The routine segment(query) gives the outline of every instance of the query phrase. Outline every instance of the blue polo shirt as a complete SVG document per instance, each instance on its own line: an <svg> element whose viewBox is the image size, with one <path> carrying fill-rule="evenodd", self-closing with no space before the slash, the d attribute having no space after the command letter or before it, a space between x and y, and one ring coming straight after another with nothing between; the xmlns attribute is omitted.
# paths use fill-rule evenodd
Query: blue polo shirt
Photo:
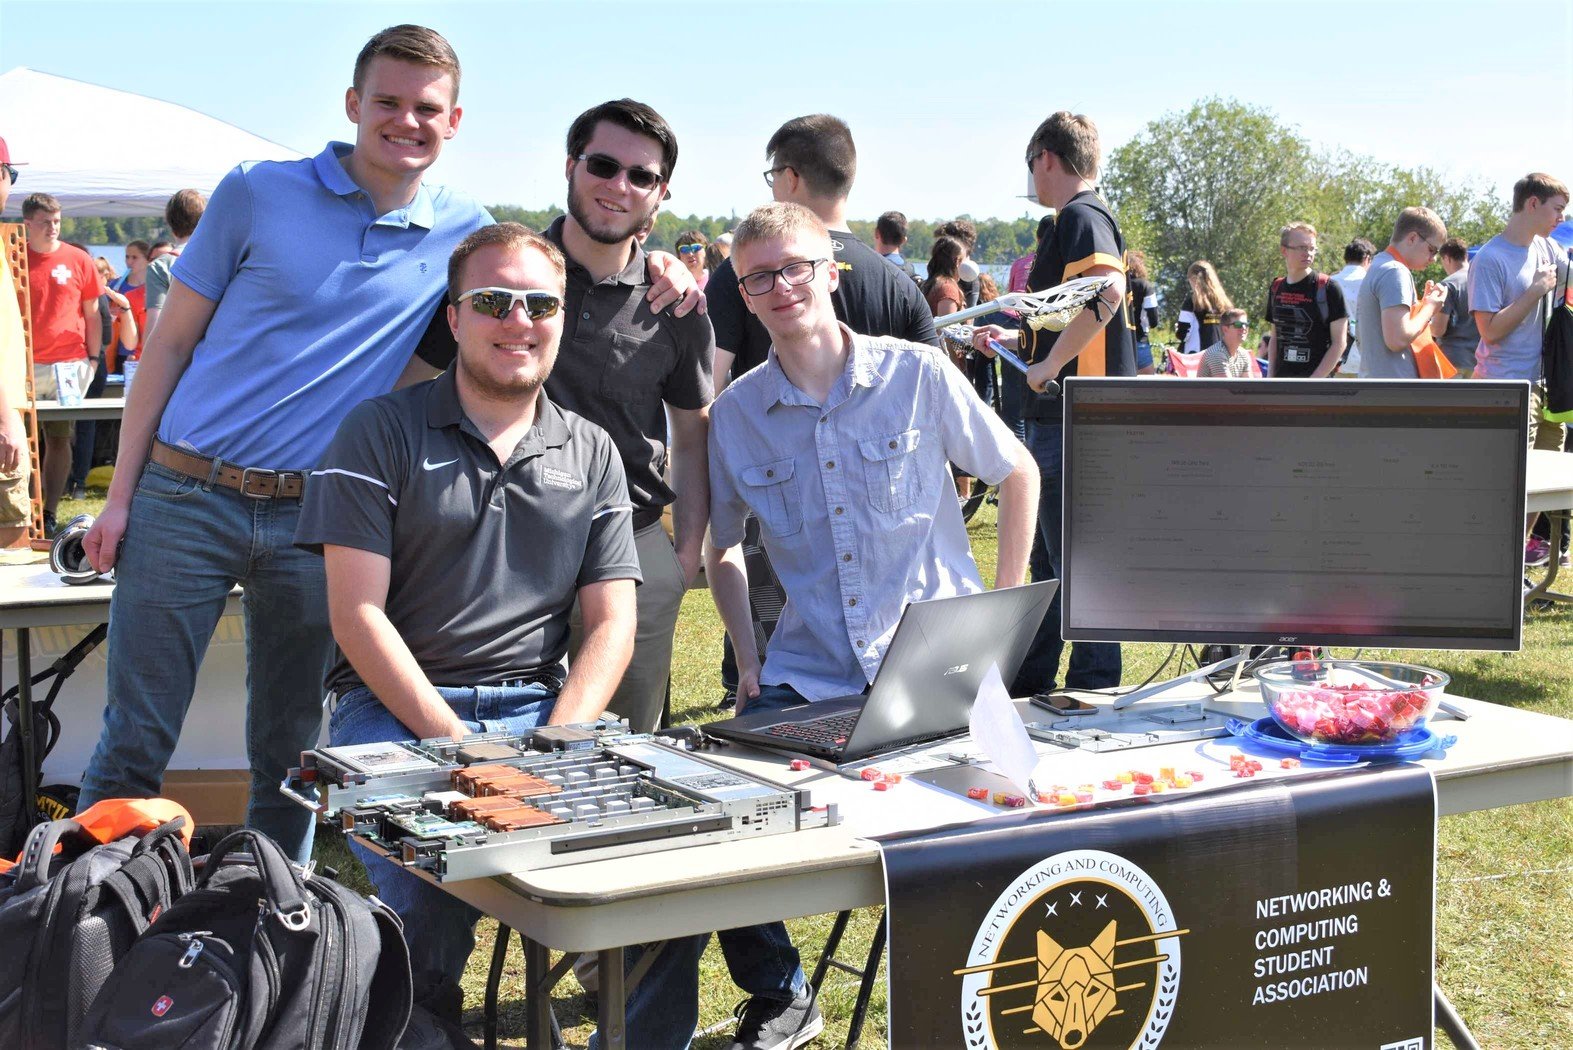
<svg viewBox="0 0 1573 1050"><path fill-rule="evenodd" d="M370 196L351 180L340 161L353 147L335 141L310 160L244 163L227 174L214 192L197 231L174 266L173 278L218 305L162 416L160 440L246 466L296 470L315 466L343 418L361 400L390 390L409 359L444 291L449 255L466 234L493 220L480 204L460 192L422 184L410 206L378 216Z"/></svg>

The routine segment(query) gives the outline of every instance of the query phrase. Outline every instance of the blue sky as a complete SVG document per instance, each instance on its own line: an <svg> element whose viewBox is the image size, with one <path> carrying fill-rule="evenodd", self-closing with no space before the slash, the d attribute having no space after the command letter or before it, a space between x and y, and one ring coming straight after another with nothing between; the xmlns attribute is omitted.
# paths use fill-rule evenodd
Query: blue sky
<svg viewBox="0 0 1573 1050"><path fill-rule="evenodd" d="M1039 214L1024 200L1023 146L1038 120L1058 108L1086 112L1100 125L1106 151L1135 135L1148 120L1213 94L1269 108L1317 146L1345 148L1403 166L1425 164L1504 189L1528 169L1573 175L1573 0L1413 3L1406 0L1223 3L1141 2L880 2L853 0L577 2L534 0L498 3L91 3L68 0L0 0L0 71L22 65L184 104L310 154L331 138L351 138L341 102L356 51L375 30L403 20L433 25L453 42L464 66L463 124L430 177L467 189L485 202L541 207L563 201L563 134L575 114L604 99L629 95L653 104L674 125L681 147L671 208L681 214L742 212L765 199L763 145L782 120L809 112L830 111L848 120L860 149L860 171L849 214L867 219L895 207L914 217ZM104 143L105 164L114 164L114 143Z"/></svg>

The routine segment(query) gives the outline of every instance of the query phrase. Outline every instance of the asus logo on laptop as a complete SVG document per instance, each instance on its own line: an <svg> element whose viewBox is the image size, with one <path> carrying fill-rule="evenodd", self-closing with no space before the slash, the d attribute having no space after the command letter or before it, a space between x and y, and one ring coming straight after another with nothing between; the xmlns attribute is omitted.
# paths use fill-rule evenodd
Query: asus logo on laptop
<svg viewBox="0 0 1573 1050"><path fill-rule="evenodd" d="M962 673L968 669L970 664L965 664L956 665L944 671L942 677Z"/></svg>

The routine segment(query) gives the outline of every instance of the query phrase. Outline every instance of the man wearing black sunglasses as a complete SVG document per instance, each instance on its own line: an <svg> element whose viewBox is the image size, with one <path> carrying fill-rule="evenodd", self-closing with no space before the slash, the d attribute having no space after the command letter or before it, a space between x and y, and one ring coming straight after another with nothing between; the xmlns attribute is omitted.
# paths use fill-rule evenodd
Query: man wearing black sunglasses
<svg viewBox="0 0 1573 1050"><path fill-rule="evenodd" d="M670 672L673 636L683 594L698 572L708 513L706 450L714 343L709 321L695 312L682 317L651 308L647 256L635 235L667 196L678 150L675 134L658 112L635 100L623 99L597 105L575 119L567 134L568 214L552 223L545 234L566 256L567 276L562 354L545 388L555 402L605 428L621 453L633 506L633 522L644 582L638 591L638 630L632 659L609 706L641 732L655 728L662 719ZM661 519L665 507L672 505L675 543L666 536ZM579 650L577 627L570 650L570 664Z"/></svg>

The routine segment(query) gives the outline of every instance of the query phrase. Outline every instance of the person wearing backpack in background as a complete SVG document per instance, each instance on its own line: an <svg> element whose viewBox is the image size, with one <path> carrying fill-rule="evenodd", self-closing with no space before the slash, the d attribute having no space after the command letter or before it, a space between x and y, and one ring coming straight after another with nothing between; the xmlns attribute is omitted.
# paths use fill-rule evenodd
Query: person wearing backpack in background
<svg viewBox="0 0 1573 1050"><path fill-rule="evenodd" d="M1297 221L1284 226L1280 234L1280 250L1285 262L1287 278L1275 278L1270 285L1265 317L1269 326L1268 357L1270 378L1330 378L1339 364L1347 342L1348 314L1341 286L1325 273L1314 271L1317 232L1309 222Z"/></svg>

